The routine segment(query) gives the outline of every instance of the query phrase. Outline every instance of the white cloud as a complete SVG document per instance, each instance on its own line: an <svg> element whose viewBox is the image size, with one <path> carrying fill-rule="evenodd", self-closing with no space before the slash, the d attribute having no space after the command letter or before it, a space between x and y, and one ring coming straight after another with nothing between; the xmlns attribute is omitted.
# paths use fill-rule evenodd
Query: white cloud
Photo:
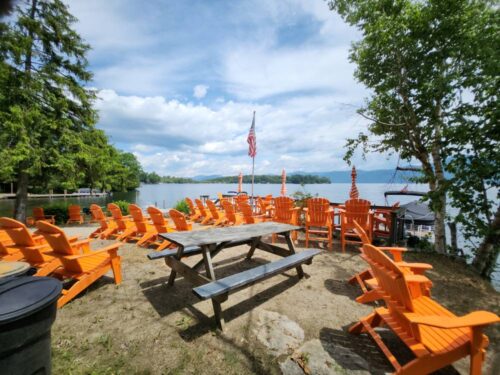
<svg viewBox="0 0 500 375"><path fill-rule="evenodd" d="M198 85L196 85L193 90L193 96L198 99L201 99L205 97L208 91L209 87L210 86L200 84Z"/></svg>
<svg viewBox="0 0 500 375"><path fill-rule="evenodd" d="M257 146L256 173L281 173L281 169L310 172L349 169L343 160L345 140L366 129L366 121L355 112L368 92L353 79L354 66L348 62L349 43L359 35L328 8L324 0L268 0L217 2L195 1L189 3L154 0L139 2L135 0L68 0L71 10L79 19L78 30L93 48L89 57L100 99L97 104L100 114L99 126L109 134L112 141L136 154L146 170L166 175L191 176L201 174L226 174L249 173L251 166L246 140L254 109L256 112ZM380 168L389 165L384 156L363 161L357 156L357 168Z"/></svg>

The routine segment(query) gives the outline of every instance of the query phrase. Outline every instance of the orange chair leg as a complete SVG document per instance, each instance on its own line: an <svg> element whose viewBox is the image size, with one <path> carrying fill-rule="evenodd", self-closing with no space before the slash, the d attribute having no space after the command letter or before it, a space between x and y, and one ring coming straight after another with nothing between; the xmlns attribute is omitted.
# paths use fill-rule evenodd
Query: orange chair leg
<svg viewBox="0 0 500 375"><path fill-rule="evenodd" d="M121 267L121 258L118 256L112 256L111 259L111 267L113 271L114 276L115 284L118 285L120 284L122 280Z"/></svg>

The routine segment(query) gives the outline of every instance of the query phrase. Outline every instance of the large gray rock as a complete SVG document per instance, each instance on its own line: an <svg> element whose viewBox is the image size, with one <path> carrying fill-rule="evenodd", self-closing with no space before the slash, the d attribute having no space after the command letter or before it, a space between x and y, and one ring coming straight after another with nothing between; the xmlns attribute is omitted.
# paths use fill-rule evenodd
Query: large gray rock
<svg viewBox="0 0 500 375"><path fill-rule="evenodd" d="M256 327L253 331L258 341L266 347L272 355L277 356L284 354L290 354L301 345L304 339L304 331L298 324L287 317L276 312L261 310L258 313L258 319Z"/></svg>
<svg viewBox="0 0 500 375"><path fill-rule="evenodd" d="M305 374L312 375L336 375L355 374L359 375L370 374L368 364L365 360L355 353L343 347L329 343L322 342L318 339L313 339L305 343L284 361L279 365L284 375L301 375Z"/></svg>

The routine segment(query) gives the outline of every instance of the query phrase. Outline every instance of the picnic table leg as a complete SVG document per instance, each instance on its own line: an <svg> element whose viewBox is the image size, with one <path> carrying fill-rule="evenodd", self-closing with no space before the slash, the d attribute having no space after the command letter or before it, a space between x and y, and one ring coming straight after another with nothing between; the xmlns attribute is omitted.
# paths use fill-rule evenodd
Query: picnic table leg
<svg viewBox="0 0 500 375"><path fill-rule="evenodd" d="M254 253L257 246L261 239L261 237L256 237L252 239L252 243L249 251L246 257L246 259L250 260Z"/></svg>
<svg viewBox="0 0 500 375"><path fill-rule="evenodd" d="M203 256L207 277L211 279L212 281L216 281L215 273L213 269L211 256L210 254L211 250L210 246L204 245L206 246L202 246ZM213 298L212 302L216 324L219 329L222 330L224 329L224 317L223 319L221 304Z"/></svg>
<svg viewBox="0 0 500 375"><path fill-rule="evenodd" d="M169 286L173 286L176 277L176 273L177 273L172 267L171 272L169 277L168 284ZM179 246L178 249L176 256L176 259L180 261L184 249L183 246ZM165 259L165 263L167 261L166 257Z"/></svg>
<svg viewBox="0 0 500 375"><path fill-rule="evenodd" d="M285 232L284 235L289 249L292 255L296 253L294 245L290 235L290 232ZM299 278L303 278L304 277L304 273L301 265L298 265L296 268Z"/></svg>

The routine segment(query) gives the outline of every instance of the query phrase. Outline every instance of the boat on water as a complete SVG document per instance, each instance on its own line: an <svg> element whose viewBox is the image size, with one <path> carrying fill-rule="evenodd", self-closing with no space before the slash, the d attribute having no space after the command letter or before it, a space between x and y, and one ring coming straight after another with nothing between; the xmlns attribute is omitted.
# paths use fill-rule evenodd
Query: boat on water
<svg viewBox="0 0 500 375"><path fill-rule="evenodd" d="M415 236L419 238L427 238L432 240L434 235L434 229L435 215L433 211L429 208L428 204L419 200L415 200L401 205L398 217L403 224L404 230L403 236L406 237L411 236ZM387 196L426 196L425 192L403 189L399 191L388 191L383 194L387 201Z"/></svg>

